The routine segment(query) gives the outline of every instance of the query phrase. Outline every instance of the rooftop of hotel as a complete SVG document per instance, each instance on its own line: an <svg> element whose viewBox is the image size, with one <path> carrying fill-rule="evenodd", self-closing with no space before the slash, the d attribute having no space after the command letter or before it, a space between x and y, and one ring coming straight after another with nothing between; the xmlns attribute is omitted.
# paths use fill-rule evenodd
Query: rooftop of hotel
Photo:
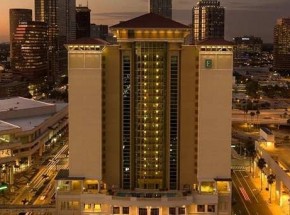
<svg viewBox="0 0 290 215"><path fill-rule="evenodd" d="M132 19L129 19L131 20L121 22L118 24L111 26L112 29L124 28L127 29L140 28L144 28L169 29L189 29L189 26L183 25L185 24L180 23L168 18L152 13L148 13Z"/></svg>
<svg viewBox="0 0 290 215"><path fill-rule="evenodd" d="M76 40L69 42L68 46L69 45L77 45L75 44L80 45L104 45L102 46L109 44L108 42L99 38L91 38L83 37L85 38L80 38Z"/></svg>

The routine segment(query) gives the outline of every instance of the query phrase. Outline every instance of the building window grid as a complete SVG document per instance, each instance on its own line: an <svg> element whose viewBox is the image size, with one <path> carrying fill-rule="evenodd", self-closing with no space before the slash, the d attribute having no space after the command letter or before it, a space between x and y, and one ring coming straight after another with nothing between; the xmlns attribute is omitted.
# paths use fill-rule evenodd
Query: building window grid
<svg viewBox="0 0 290 215"><path fill-rule="evenodd" d="M179 92L178 83L179 78L178 77L178 65L179 67L178 60L179 60L178 56L171 56L170 73L170 149L169 160L170 164L169 177L169 185L170 189L176 189L178 188L177 184L178 180L177 179L178 157L178 122L179 124L178 117L178 96Z"/></svg>
<svg viewBox="0 0 290 215"><path fill-rule="evenodd" d="M164 160L163 162L164 139L163 126L165 122L165 103L166 93L164 89L166 89L166 62L166 43L160 42L140 42L136 44L135 54L136 53L135 87L134 85L135 95L135 150L136 154L135 158L136 168L136 177L137 187L142 188L159 188L162 186L163 182Z"/></svg>
<svg viewBox="0 0 290 215"><path fill-rule="evenodd" d="M123 188L128 189L130 188L130 171L130 151L131 153L130 146L130 141L131 137L130 132L130 121L131 117L130 113L131 109L130 101L131 93L131 83L130 85L131 77L130 79L131 73L130 74L131 63L130 56L126 55L124 55L122 60L122 64L123 88L123 107L122 112L123 110L123 130L122 128L123 136L122 134L123 142L123 152L122 150L123 156L123 165L122 169L123 175Z"/></svg>

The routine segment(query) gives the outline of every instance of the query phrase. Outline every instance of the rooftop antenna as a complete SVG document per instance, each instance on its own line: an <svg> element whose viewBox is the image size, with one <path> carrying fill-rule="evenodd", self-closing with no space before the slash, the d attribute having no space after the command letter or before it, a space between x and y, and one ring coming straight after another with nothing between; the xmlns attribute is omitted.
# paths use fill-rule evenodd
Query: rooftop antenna
<svg viewBox="0 0 290 215"><path fill-rule="evenodd" d="M90 1L87 0L87 6L89 9L89 3L88 2Z"/></svg>

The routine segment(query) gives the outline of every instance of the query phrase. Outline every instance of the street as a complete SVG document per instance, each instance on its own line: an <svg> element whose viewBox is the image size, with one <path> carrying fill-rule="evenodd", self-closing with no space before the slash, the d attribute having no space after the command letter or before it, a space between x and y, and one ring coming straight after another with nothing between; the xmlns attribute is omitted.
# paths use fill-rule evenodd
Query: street
<svg viewBox="0 0 290 215"><path fill-rule="evenodd" d="M234 170L232 174L233 186L233 207L232 209L235 215L270 215L273 213L269 210L268 206L269 203L268 203L261 197L259 188L258 190L251 181L249 177L252 177L249 173L243 170Z"/></svg>

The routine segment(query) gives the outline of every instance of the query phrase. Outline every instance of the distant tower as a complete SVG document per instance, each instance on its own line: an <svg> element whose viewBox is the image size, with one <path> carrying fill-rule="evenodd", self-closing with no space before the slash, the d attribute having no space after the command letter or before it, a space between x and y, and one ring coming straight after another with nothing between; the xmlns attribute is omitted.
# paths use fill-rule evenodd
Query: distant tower
<svg viewBox="0 0 290 215"><path fill-rule="evenodd" d="M193 43L194 43L207 39L224 39L224 15L225 11L224 7L220 6L220 2L217 0L200 0L197 4L197 6L193 7L192 14L192 31Z"/></svg>
<svg viewBox="0 0 290 215"><path fill-rule="evenodd" d="M66 52L63 47L66 42L75 40L75 8L76 0L35 0L35 20L38 21L46 22L48 26L48 49L49 47L48 56L48 60L49 64L48 75L49 80L54 81L61 74L63 73L62 65L66 65Z"/></svg>
<svg viewBox="0 0 290 215"><path fill-rule="evenodd" d="M90 37L90 14L91 10L86 6L78 6L80 7L76 7L76 36L77 40L79 38L86 37Z"/></svg>
<svg viewBox="0 0 290 215"><path fill-rule="evenodd" d="M75 40L76 36L76 9L75 11L76 5L76 0L58 0L57 5L58 3L57 12L57 22L59 30L59 36L61 36L66 37L66 41L71 41Z"/></svg>
<svg viewBox="0 0 290 215"><path fill-rule="evenodd" d="M35 20L47 23L48 27L48 58L48 62L49 66L47 75L49 80L51 81L55 80L56 76L57 75L59 71L58 42L58 36L57 15L57 0L35 0Z"/></svg>
<svg viewBox="0 0 290 215"><path fill-rule="evenodd" d="M31 82L37 83L38 82L42 82L47 71L47 24L43 22L28 21L26 22L20 22L18 26L15 31L14 37L12 41L12 48L13 54L12 69L16 72L20 74L26 79Z"/></svg>
<svg viewBox="0 0 290 215"><path fill-rule="evenodd" d="M172 0L150 0L150 12L153 13L172 19Z"/></svg>
<svg viewBox="0 0 290 215"><path fill-rule="evenodd" d="M13 63L13 59L14 57L13 52L12 43L16 29L17 29L19 22L32 21L32 10L28 9L10 9L10 57L12 65Z"/></svg>
<svg viewBox="0 0 290 215"><path fill-rule="evenodd" d="M290 71L290 18L280 18L282 19L278 19L276 24L274 28L274 69L275 69L279 71Z"/></svg>

